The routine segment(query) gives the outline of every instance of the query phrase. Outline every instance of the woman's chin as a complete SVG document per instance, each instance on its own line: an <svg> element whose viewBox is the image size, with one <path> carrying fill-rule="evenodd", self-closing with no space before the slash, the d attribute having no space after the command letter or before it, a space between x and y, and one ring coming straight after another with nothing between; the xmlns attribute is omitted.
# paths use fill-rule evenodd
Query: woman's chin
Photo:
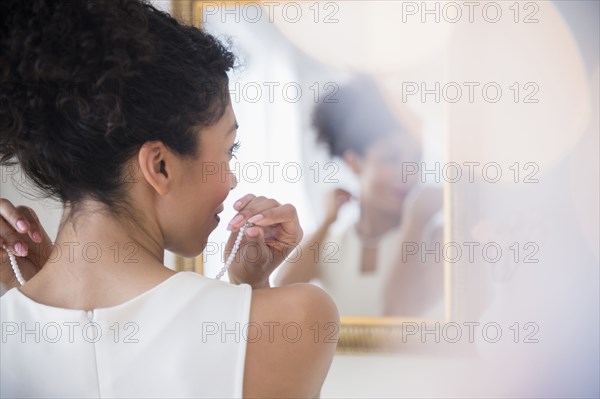
<svg viewBox="0 0 600 399"><path fill-rule="evenodd" d="M171 249L165 248L174 254L181 257L188 258L193 258L201 255L207 245L208 239L204 238L197 241L191 243L183 248Z"/></svg>
<svg viewBox="0 0 600 399"><path fill-rule="evenodd" d="M178 251L172 251L175 256L186 258L193 258L197 256L197 255L196 251L184 250L180 250Z"/></svg>
<svg viewBox="0 0 600 399"><path fill-rule="evenodd" d="M196 250L194 255L193 256L193 257L200 256L204 251L207 245L208 241L208 239L203 239L201 243L201 247L197 250Z"/></svg>
<svg viewBox="0 0 600 399"><path fill-rule="evenodd" d="M390 201L390 202L383 205L382 205L381 209L386 213L391 216L401 216L401 215L403 211L403 205L404 201Z"/></svg>

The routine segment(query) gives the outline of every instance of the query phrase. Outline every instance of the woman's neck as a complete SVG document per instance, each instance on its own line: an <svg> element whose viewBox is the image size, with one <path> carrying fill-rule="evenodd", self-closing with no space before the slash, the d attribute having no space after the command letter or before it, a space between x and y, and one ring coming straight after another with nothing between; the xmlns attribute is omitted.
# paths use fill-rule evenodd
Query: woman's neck
<svg viewBox="0 0 600 399"><path fill-rule="evenodd" d="M99 209L86 209L70 219L69 215L70 209L66 207L56 241L49 252L48 260L40 272L20 288L21 292L40 303L63 308L88 310L119 305L147 291L176 273L164 266L164 242L160 227L155 219L149 217L132 219L125 217L115 217Z"/></svg>
<svg viewBox="0 0 600 399"><path fill-rule="evenodd" d="M94 204L89 203L78 208L77 213L71 216L73 211L70 207L66 206L54 246L49 258L49 263L54 263L68 268L75 267L79 268L92 267L96 269L101 265L106 268L125 267L134 269L144 264L164 264L164 241L158 225L149 218L137 218L135 222L132 217L116 216L109 213Z"/></svg>
<svg viewBox="0 0 600 399"><path fill-rule="evenodd" d="M399 226L402 220L402 212L394 213L386 212L364 203L364 201L361 201L360 206L360 213L359 220L357 224L360 234L367 237L378 237Z"/></svg>

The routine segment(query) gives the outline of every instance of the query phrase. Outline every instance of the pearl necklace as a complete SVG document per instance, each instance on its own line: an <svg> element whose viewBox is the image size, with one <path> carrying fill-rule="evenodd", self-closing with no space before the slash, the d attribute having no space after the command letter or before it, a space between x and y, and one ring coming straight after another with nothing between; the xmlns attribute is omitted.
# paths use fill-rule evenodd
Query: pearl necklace
<svg viewBox="0 0 600 399"><path fill-rule="evenodd" d="M228 269L233 261L238 250L245 231L249 227L255 226L253 223L246 222L245 226L242 226L237 236L233 246L232 250L227 259L224 265L220 271L215 278L215 279L219 280L224 274Z"/></svg>
<svg viewBox="0 0 600 399"><path fill-rule="evenodd" d="M17 263L16 258L13 252L8 249L6 245L3 245L4 250L7 252L13 271L20 285L24 285L25 281L21 273Z"/></svg>
<svg viewBox="0 0 600 399"><path fill-rule="evenodd" d="M233 261L238 250L245 231L248 227L252 227L254 225L251 223L246 223L239 231L233 246L232 250L225 263L223 267L215 278L218 280L221 279L224 274L228 269ZM8 249L6 245L3 245L4 250L7 252L14 273L20 285L24 285L26 281L24 279L22 275L14 254L11 250Z"/></svg>

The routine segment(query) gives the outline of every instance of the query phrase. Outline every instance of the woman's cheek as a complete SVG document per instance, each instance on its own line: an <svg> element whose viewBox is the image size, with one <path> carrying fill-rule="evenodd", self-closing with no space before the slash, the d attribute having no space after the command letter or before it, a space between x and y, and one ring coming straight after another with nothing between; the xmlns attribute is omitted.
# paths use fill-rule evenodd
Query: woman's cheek
<svg viewBox="0 0 600 399"><path fill-rule="evenodd" d="M391 185L395 185L399 183L394 179L394 174L387 168L379 168L374 178L375 184L378 188L383 189Z"/></svg>

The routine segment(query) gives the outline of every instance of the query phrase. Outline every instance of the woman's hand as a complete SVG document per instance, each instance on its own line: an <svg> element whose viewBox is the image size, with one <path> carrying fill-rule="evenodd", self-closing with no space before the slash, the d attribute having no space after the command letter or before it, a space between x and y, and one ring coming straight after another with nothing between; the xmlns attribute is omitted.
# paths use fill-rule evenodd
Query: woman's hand
<svg viewBox="0 0 600 399"><path fill-rule="evenodd" d="M246 229L238 251L228 271L230 281L235 284L246 283L255 288L269 287L269 276L273 271L292 251L302 240L303 232L299 222L295 207L289 204L282 205L275 200L248 194L235 203L234 208L238 213L232 220L227 228L232 231L225 250L225 259L229 256L240 229L247 222L254 223L253 227Z"/></svg>
<svg viewBox="0 0 600 399"><path fill-rule="evenodd" d="M352 199L352 194L349 192L340 188L338 188L328 193L326 203L325 223L332 224L336 221L341 207Z"/></svg>
<svg viewBox="0 0 600 399"><path fill-rule="evenodd" d="M6 245L8 249L14 253L23 278L27 281L39 271L47 261L50 252L48 248L52 243L35 213L31 208L24 206L15 207L10 201L0 197L0 281L7 290L20 285L15 276L7 253L2 246Z"/></svg>

